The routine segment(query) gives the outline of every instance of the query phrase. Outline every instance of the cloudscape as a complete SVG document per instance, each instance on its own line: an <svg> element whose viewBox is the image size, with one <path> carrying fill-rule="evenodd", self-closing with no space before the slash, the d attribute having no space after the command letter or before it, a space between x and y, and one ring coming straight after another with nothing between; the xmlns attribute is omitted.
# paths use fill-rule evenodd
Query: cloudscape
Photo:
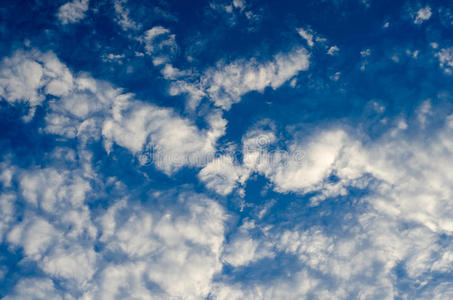
<svg viewBox="0 0 453 300"><path fill-rule="evenodd" d="M0 299L51 300L177 299L274 300L311 299L453 299L453 7L449 1L387 0L185 0L138 1L134 0L2 0L0 10Z"/></svg>

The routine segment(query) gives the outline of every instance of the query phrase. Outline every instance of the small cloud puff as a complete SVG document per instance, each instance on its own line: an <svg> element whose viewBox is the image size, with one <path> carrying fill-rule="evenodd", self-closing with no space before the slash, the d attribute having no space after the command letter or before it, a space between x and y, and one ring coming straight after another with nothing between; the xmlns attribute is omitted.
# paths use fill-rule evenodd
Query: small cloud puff
<svg viewBox="0 0 453 300"><path fill-rule="evenodd" d="M432 15L431 7L427 6L423 8L421 8L419 9L416 14L414 20L414 24L421 24L430 19Z"/></svg>
<svg viewBox="0 0 453 300"><path fill-rule="evenodd" d="M176 53L177 49L177 43L176 45L175 35L170 33L170 30L161 26L155 26L145 32L143 39L145 45L145 49L147 54L153 57L153 65L158 66L170 62Z"/></svg>
<svg viewBox="0 0 453 300"><path fill-rule="evenodd" d="M71 2L69 2L61 6L58 10L57 16L59 20L63 25L72 23L76 23L85 18L85 14L88 9L89 5L89 0L74 0Z"/></svg>
<svg viewBox="0 0 453 300"><path fill-rule="evenodd" d="M116 15L116 20L121 27L125 31L130 29L135 30L140 29L141 25L136 23L136 22L129 17L129 9L123 4L127 4L127 0L115 0L114 5L114 7Z"/></svg>
<svg viewBox="0 0 453 300"><path fill-rule="evenodd" d="M340 50L338 46L334 45L335 46L332 46L328 49L327 54L330 55L334 55L338 54L339 50Z"/></svg>
<svg viewBox="0 0 453 300"><path fill-rule="evenodd" d="M453 47L449 47L451 48L446 48L442 49L438 52L435 54L439 61L439 66L443 69L445 73L449 74L453 74ZM437 44L432 48L436 49L438 46Z"/></svg>

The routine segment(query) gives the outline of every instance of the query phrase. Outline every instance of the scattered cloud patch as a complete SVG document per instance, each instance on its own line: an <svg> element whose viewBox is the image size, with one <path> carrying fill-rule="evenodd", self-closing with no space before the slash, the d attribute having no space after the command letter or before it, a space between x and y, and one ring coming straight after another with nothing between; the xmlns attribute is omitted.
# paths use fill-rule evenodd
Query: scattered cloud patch
<svg viewBox="0 0 453 300"><path fill-rule="evenodd" d="M425 22L431 18L432 14L431 8L429 6L425 6L427 7L421 8L417 11L415 16L414 17L414 21L413 19L414 24L421 24Z"/></svg>
<svg viewBox="0 0 453 300"><path fill-rule="evenodd" d="M332 46L328 49L327 54L330 55L337 55L340 49L338 49L340 48L336 46Z"/></svg>
<svg viewBox="0 0 453 300"><path fill-rule="evenodd" d="M80 21L84 18L89 6L89 0L74 0L63 5L58 9L57 16L59 20L63 25L67 24L76 23Z"/></svg>
<svg viewBox="0 0 453 300"><path fill-rule="evenodd" d="M440 49L440 51L436 53L436 57L438 58L439 62L439 66L443 69L445 73L450 74L453 72L453 47L449 47L451 48L446 48Z"/></svg>
<svg viewBox="0 0 453 300"><path fill-rule="evenodd" d="M136 23L135 21L131 19L129 15L130 11L129 10L126 6L127 2L127 0L115 0L114 3L114 7L116 15L116 20L123 30L127 31L128 30L137 30L141 28L141 25Z"/></svg>
<svg viewBox="0 0 453 300"><path fill-rule="evenodd" d="M314 35L311 30L307 30L300 28L296 30L302 38L306 40L307 44L309 47L313 47L314 45L314 41L313 39Z"/></svg>
<svg viewBox="0 0 453 300"><path fill-rule="evenodd" d="M175 35L170 33L170 30L161 26L156 26L146 31L143 38L145 45L146 54L147 54L153 57L153 65L158 66L170 62L176 53L177 49L177 43L176 45Z"/></svg>
<svg viewBox="0 0 453 300"><path fill-rule="evenodd" d="M226 110L230 109L231 105L241 100L241 96L251 91L263 92L266 87L270 87L276 89L301 71L307 70L309 66L309 53L303 48L296 48L287 53L280 53L274 56L270 61L262 63L252 59L248 61L243 60L239 60L228 63L219 62L215 68L210 68L204 72L201 78L201 82L208 98L216 105Z"/></svg>

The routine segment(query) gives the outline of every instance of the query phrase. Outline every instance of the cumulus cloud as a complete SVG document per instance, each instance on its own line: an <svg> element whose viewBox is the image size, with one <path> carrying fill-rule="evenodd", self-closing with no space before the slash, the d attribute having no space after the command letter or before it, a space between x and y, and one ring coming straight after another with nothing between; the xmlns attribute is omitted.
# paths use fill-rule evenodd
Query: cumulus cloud
<svg viewBox="0 0 453 300"><path fill-rule="evenodd" d="M17 51L13 56L4 58L0 66L0 96L7 101L11 103L21 102L28 103L31 108L30 115L32 117L34 113L34 108L45 100L45 95L42 94L41 89L44 88L46 93L53 96L61 96L66 95L71 91L73 84L73 78L71 73L68 68L59 61L53 53L48 53L42 54L36 51L27 52Z"/></svg>
<svg viewBox="0 0 453 300"><path fill-rule="evenodd" d="M330 55L337 55L339 51L340 50L338 46L332 46L328 49L327 54Z"/></svg>
<svg viewBox="0 0 453 300"><path fill-rule="evenodd" d="M108 266L101 276L101 283L93 295L101 297L121 297L126 298L141 294L146 288L146 282L153 282L160 287L160 292L156 291L157 298L184 297L195 299L207 296L209 292L213 275L221 269L220 254L223 241L225 215L223 210L217 203L200 195L181 195L178 202L179 209L172 206L162 212L143 210L142 206L132 208L124 202L120 202L110 208L101 219L103 226L101 241L106 244L109 251L116 253L122 253L129 257L130 262ZM126 285L124 276L128 277L130 283Z"/></svg>
<svg viewBox="0 0 453 300"><path fill-rule="evenodd" d="M306 40L307 44L309 47L313 47L314 45L314 35L312 32L312 31L300 28L296 30L302 38Z"/></svg>
<svg viewBox="0 0 453 300"><path fill-rule="evenodd" d="M427 6L423 8L421 8L419 9L414 17L414 24L421 24L430 19L432 15L431 7Z"/></svg>
<svg viewBox="0 0 453 300"><path fill-rule="evenodd" d="M215 158L217 139L225 133L226 122L217 109L206 119L207 128L201 129L188 119L180 117L172 110L141 101L113 86L84 74L75 75L52 54L18 52L3 61L1 71L1 96L10 103L25 102L34 107L49 98L44 131L70 139L74 138L102 140L107 151L115 151L114 144L123 147L139 157L147 148L155 151L152 162L162 171L171 174L183 166L201 167L198 178L210 189L225 197L245 183L251 174L258 173L268 179L275 192L305 195L312 206L321 206L330 198L348 195L352 206L320 212L320 223L324 214L335 214L339 221L324 226L305 223L256 225L254 221L247 220L226 238L227 213L217 202L200 194L184 193L153 193L143 202L132 199L133 191L125 191L121 198L112 198L94 212L88 205L95 192L103 189L104 179L87 166L76 168L37 167L27 170L2 163L0 205L0 234L11 251L22 251L25 260L34 262L40 272L40 278L21 279L8 297L26 298L33 294L35 298L92 299L132 298L145 299L159 298L272 299L298 299L306 297L334 299L366 298L377 299L420 296L434 298L449 294L452 287L447 283L424 283L425 275L435 272L448 275L453 264L453 248L441 240L453 232L453 214L450 164L453 158L453 117L449 116L427 136L433 112L431 101L427 100L416 109L414 121L395 120L395 129L370 142L352 130L332 125L306 134L294 133L291 139L282 142L273 123L264 122L247 131L240 142L241 158L227 152ZM268 86L276 88L294 76L303 65L293 66L298 60L282 54L265 63L250 62L223 64L206 72L199 91L226 109L249 90L261 91ZM284 271L243 282L236 280L241 274L262 274L262 264ZM407 282L421 287L416 293L398 289L398 269L404 270ZM76 154L60 149L51 157L75 162L77 156L90 157L87 151ZM184 76L179 70L165 66L169 79ZM367 190L357 200L351 189ZM24 211L21 218L16 218L18 203ZM306 50L294 55L309 59ZM20 71L29 67L33 70L32 75ZM222 273L224 265L234 271Z"/></svg>
<svg viewBox="0 0 453 300"><path fill-rule="evenodd" d="M212 160L208 163L200 172L198 176L202 182L204 182L207 187L214 190L219 194L224 195L230 194L238 182L244 183L245 179L249 176L249 171L237 164L232 156L228 155L225 155Z"/></svg>
<svg viewBox="0 0 453 300"><path fill-rule="evenodd" d="M232 165L228 168L224 167L216 169L208 165L200 173L200 178L206 182L208 187L218 189L224 193L231 190L238 182L244 182L252 172L259 173L267 177L274 185L275 190L280 192L297 191L303 193L321 189L324 180L333 171L335 162L338 158L342 150L348 143L347 134L341 130L326 131L300 141L288 143L286 150L276 147L270 147L276 140L275 134L271 131L261 130L250 130L242 140L242 164ZM218 176L224 177L223 184L218 186L212 185L211 181ZM221 190L222 185L226 185L229 189Z"/></svg>
<svg viewBox="0 0 453 300"><path fill-rule="evenodd" d="M114 2L114 7L116 15L116 20L123 30L136 30L141 28L140 24L138 24L133 20L130 18L129 14L129 10L125 5L127 4L127 0L117 0L115 1Z"/></svg>
<svg viewBox="0 0 453 300"><path fill-rule="evenodd" d="M161 26L155 26L145 32L143 39L145 45L145 49L147 54L153 57L153 64L156 66L162 65L170 62L176 53L177 49L177 43L176 45L175 35L170 33L170 30Z"/></svg>
<svg viewBox="0 0 453 300"><path fill-rule="evenodd" d="M220 63L214 68L207 70L202 78L202 82L206 88L207 95L216 105L224 109L228 110L233 103L239 102L241 96L251 91L256 91L263 92L266 87L270 87L276 89L301 71L307 70L309 66L309 53L303 48L296 48L288 53L275 55L272 60L264 63L260 63L252 60L250 61L239 60L228 64Z"/></svg>
<svg viewBox="0 0 453 300"><path fill-rule="evenodd" d="M233 276L227 280L214 284L213 293L217 299L232 299L251 298L272 299L275 295L287 299L298 299L307 297L335 299L349 299L359 296L370 299L392 299L396 292L403 297L409 297L430 291L439 296L440 294L429 287L418 290L396 290L394 269L400 266L408 272L408 281L419 282L424 274L431 271L436 264L440 262L438 252L442 253L447 249L441 249L437 243L439 237L426 228L415 226L404 227L395 219L378 214L372 209L367 209L352 219L348 209L339 213L342 217L340 232L331 227L337 225L315 226L304 229L295 224L293 228L282 227L278 225L261 227L262 234L257 234L241 246L259 244L264 248L271 249L272 262L260 253L255 253L251 247L246 253L235 244L235 240L225 245L226 253L242 258L241 262L253 262L238 265L248 274L252 273L262 275L265 279L259 276L251 282L245 282ZM290 272L291 276L282 275L272 278L266 277L260 267L260 261L270 269L283 263L285 259L290 260L290 265L284 268ZM249 227L248 232L257 229Z"/></svg>
<svg viewBox="0 0 453 300"><path fill-rule="evenodd" d="M444 70L445 73L450 74L453 72L453 47L449 47L451 48L446 48L440 49L440 51L436 53L436 57L438 58L440 67Z"/></svg>
<svg viewBox="0 0 453 300"><path fill-rule="evenodd" d="M97 211L95 215L89 210L87 204L95 194L93 188L98 191L108 184L99 174L79 168L66 169L49 167L43 169L29 170L15 169L11 178L16 184L0 194L1 228L7 232L6 239L10 251L22 251L24 261L34 261L39 270L39 277L20 279L6 299L34 298L39 299L100 299L127 298L154 299L187 297L193 299L205 298L210 291L214 275L222 268L221 255L227 216L224 210L219 204L205 196L187 192L165 194L158 191L150 195L150 206L126 197L118 198L111 197L107 206ZM14 192L19 197L23 197L22 208L23 218L12 222L8 221L10 207L22 200L7 196ZM74 165L72 157L59 157L52 162L69 159ZM111 183L117 186L121 183L112 178Z"/></svg>
<svg viewBox="0 0 453 300"><path fill-rule="evenodd" d="M218 113L211 115L208 120L211 129L201 131L187 120L177 117L169 109L162 109L149 105L143 106L136 103L127 104L117 102L114 107L114 114L103 123L102 134L105 140L106 148L109 152L112 141L128 149L134 153L142 151L145 146L155 166L167 173L171 173L184 166L200 166L207 162L215 152L215 145L218 138L224 134L226 123Z"/></svg>
<svg viewBox="0 0 453 300"><path fill-rule="evenodd" d="M186 74L179 72L175 69L167 67L163 74L169 78L176 79L170 86L169 91L170 95L186 94L189 95L189 106L194 110L202 98L206 97L217 106L225 110L229 110L232 104L239 102L242 96L249 92L254 91L263 92L268 86L275 90L298 74L301 71L307 70L309 66L309 53L303 48L295 48L287 53L281 53L274 55L271 60L264 62L260 62L254 59L247 60L241 59L228 63L221 61L217 63L215 67L208 68L200 75L198 80L195 80Z"/></svg>
<svg viewBox="0 0 453 300"><path fill-rule="evenodd" d="M447 167L453 158L453 149L450 140L452 132L452 117L445 119L445 126L432 136L429 145L422 139L405 137L403 131L390 131L387 136L365 146L361 141L354 138L345 130L337 129L325 130L306 138L289 142L287 147L289 151L303 151L303 156L301 160L287 159L288 155L283 155L279 152L272 152L267 150L245 151L242 164L235 165L236 170L226 172L227 168L221 170L207 169L201 172L200 178L206 181L209 187L216 174L228 177L228 189L219 189L219 193L225 193L235 186L232 182L240 183L244 178L238 179L237 172L256 172L264 175L273 183L274 189L280 192L287 192L291 191L301 193L316 192L312 199L314 206L325 198L348 195L348 188L370 189L372 192L368 198L369 203L381 214L407 222L414 222L438 234L452 232L451 206L449 200L453 194L449 184L450 172ZM425 103L420 107L417 122L422 130L429 122L426 116L429 106ZM242 141L244 145L253 140L254 134ZM334 174L339 180L331 182L328 178ZM271 133L261 132L269 137ZM424 136L423 131L419 131L419 135Z"/></svg>
<svg viewBox="0 0 453 300"><path fill-rule="evenodd" d="M69 295L65 295L65 293L57 289L54 283L51 279L47 278L44 279L40 278L25 278L20 280L14 288L13 293L4 297L5 300L22 299L35 299L39 300L52 299L60 300L67 299L76 299Z"/></svg>
<svg viewBox="0 0 453 300"><path fill-rule="evenodd" d="M389 133L380 139L366 144L356 140L346 131L325 130L304 141L300 140L293 145L305 144L304 151L307 164L291 167L272 178L274 168L266 175L280 190L325 192L324 197L346 196L353 201L353 196L349 194L349 187L353 185L368 192L353 207L352 211L344 206L334 214L340 218L341 229L337 230L333 224L306 228L296 225L291 229L274 224L260 225L261 234L256 234L256 227L241 228L242 244L237 244L233 238L225 246L225 260L237 268L247 268L243 272L261 274L260 261L272 268L266 257L274 257L276 265L286 254L294 267L289 278L282 275L272 279L255 280L251 284L231 276L230 281L218 282L213 291L217 298L231 299L254 298L270 299L278 295L287 299L296 299L304 297L346 299L358 296L371 299L393 298L396 292L400 297L436 297L440 298L452 288L447 282L429 284L425 277L438 271L448 277L452 263L450 245L441 241L453 231L450 200L453 192L449 184L450 172L448 168L453 158L453 150L451 141L452 116L445 118L445 125L434 134L427 145L423 131L419 131L418 136L408 136L400 132L396 134ZM408 290L395 285L395 268L404 269L406 282L420 284L420 288ZM258 249L270 249L270 253L265 256L254 251ZM334 183L324 181L333 173L338 181ZM430 120L417 117L414 122L426 124ZM425 112L427 105L425 101L418 110ZM319 218L329 209L323 205ZM298 291L299 286L306 286Z"/></svg>
<svg viewBox="0 0 453 300"><path fill-rule="evenodd" d="M131 94L126 94L109 84L92 78L84 74L75 77L63 63L52 53L43 54L38 52L27 53L17 52L13 57L4 59L0 74L0 94L9 102L25 101L34 107L40 104L50 95L58 98L49 102L50 109L46 117L46 132L70 138L78 138L83 144L90 140L103 140L106 150L110 152L114 143L128 149L135 155L141 155L144 163L154 163L156 167L169 174L185 166L201 166L210 161L216 150L215 145L218 138L224 134L226 122L218 111L213 111L206 119L209 128L202 130L198 129L192 122L177 115L170 109L158 107L154 105L136 100ZM30 68L37 72L25 72L25 68ZM158 36L160 31L153 32Z"/></svg>
<svg viewBox="0 0 453 300"><path fill-rule="evenodd" d="M76 23L80 21L85 18L85 14L88 9L89 5L89 0L74 0L71 2L69 2L63 5L58 9L57 16L60 22L65 25L65 24Z"/></svg>
<svg viewBox="0 0 453 300"><path fill-rule="evenodd" d="M243 0L232 0L222 1L213 0L215 1L210 1L209 5L211 9L219 14L224 17L230 26L234 26L238 24L238 20L242 18L253 26L247 29L254 30L254 26L262 19L261 11L257 11L252 9L247 1Z"/></svg>

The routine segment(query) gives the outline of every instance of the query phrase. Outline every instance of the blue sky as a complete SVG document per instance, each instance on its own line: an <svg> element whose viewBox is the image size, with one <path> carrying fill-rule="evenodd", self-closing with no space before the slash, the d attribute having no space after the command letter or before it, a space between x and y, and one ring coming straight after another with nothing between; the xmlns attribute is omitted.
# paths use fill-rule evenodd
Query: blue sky
<svg viewBox="0 0 453 300"><path fill-rule="evenodd" d="M424 299L453 299L453 103L453 8L448 1L387 1L363 0L283 1L226 0L188 1L77 0L69 1L5 1L0 4L0 281L0 299Z"/></svg>

